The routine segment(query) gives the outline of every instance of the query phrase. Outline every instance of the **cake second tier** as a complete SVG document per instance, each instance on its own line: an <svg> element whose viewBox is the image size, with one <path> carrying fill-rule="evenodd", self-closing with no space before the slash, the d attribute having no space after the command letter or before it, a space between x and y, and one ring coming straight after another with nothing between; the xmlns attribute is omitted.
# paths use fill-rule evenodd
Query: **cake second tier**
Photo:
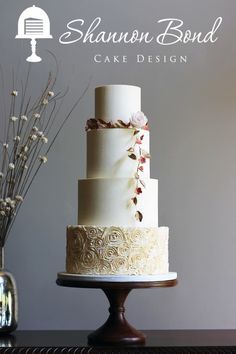
<svg viewBox="0 0 236 354"><path fill-rule="evenodd" d="M95 129L87 132L87 178L133 178L136 172L138 165L138 159L140 156L140 152L144 151L149 154L149 131L141 129L127 128L114 128L112 129ZM147 158L143 167L143 171L139 174L144 178L150 178L150 162ZM128 158L131 153L135 154L136 159ZM136 141L142 143L137 145ZM139 132L136 135L135 132Z"/></svg>
<svg viewBox="0 0 236 354"><path fill-rule="evenodd" d="M117 178L113 179L109 178L103 179L86 179L78 181L78 225L85 225L112 226L110 225L140 227L158 227L158 179L146 179L142 180L145 187L141 186L136 192L137 184L141 184L134 178ZM137 210L142 214L142 221L139 221L137 217ZM135 196L137 204L132 201Z"/></svg>

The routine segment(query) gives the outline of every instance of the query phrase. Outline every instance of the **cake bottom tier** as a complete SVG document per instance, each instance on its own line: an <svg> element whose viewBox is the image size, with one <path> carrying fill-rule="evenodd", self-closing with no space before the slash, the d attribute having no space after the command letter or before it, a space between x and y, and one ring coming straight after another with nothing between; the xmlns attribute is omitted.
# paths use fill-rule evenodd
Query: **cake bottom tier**
<svg viewBox="0 0 236 354"><path fill-rule="evenodd" d="M68 226L67 231L67 241L66 270L68 273L94 275L141 275L164 274L168 273L169 269L168 256L168 243L169 231L168 227L150 228L117 227L113 226L106 227L86 226L79 225L75 226Z"/></svg>

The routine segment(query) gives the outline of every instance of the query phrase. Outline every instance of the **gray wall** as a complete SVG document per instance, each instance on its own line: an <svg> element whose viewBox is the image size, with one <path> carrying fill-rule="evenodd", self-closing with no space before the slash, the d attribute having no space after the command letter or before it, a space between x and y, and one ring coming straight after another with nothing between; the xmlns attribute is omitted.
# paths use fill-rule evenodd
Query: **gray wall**
<svg viewBox="0 0 236 354"><path fill-rule="evenodd" d="M236 42L235 1L213 0L201 1L177 0L83 1L41 0L34 3L46 11L50 18L54 40L40 40L38 48L45 61L34 65L35 80L31 83L33 93L40 87L53 62L44 50L49 49L56 54L60 65L59 87L70 86L70 93L63 108L65 113L92 76L91 85L82 103L76 110L57 141L49 157L49 163L39 174L14 226L6 248L7 267L15 275L19 290L20 312L19 329L92 329L101 324L107 316L107 302L101 291L95 290L60 288L55 285L56 273L64 269L65 251L65 225L76 223L77 203L77 178L85 177L85 120L94 115L93 92L95 85L125 83L142 86L142 109L149 116L151 126L152 176L159 178L159 213L160 225L168 225L170 229L170 269L178 272L179 284L176 288L132 291L127 302L127 318L138 327L148 329L214 328L236 328L235 276L236 218L236 163L236 117ZM66 23L70 20L81 17L90 22L95 16L102 16L106 30L120 31L135 28L146 31L157 31L156 19L177 16L185 21L186 26L197 30L208 31L217 16L223 16L223 23L219 31L219 40L213 45L178 45L171 47L162 47L155 44L126 46L77 44L66 46L58 43L58 38L66 29ZM30 49L29 40L15 40L18 16L27 7L32 5L32 1L0 1L0 61L7 73L18 65L24 73L26 64L25 59ZM98 53L125 54L132 57L138 53L153 54L179 54L188 55L188 64L136 64L132 60L126 64L95 64L92 60L93 54Z"/></svg>

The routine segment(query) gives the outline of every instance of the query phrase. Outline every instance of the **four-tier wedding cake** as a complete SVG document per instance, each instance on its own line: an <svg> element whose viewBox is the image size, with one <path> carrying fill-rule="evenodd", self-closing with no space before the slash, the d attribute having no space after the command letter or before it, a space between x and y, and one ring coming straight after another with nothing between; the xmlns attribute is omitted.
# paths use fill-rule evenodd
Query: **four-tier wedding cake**
<svg viewBox="0 0 236 354"><path fill-rule="evenodd" d="M155 275L168 273L169 269L168 258L168 227L158 227L158 180L150 178L149 128L147 119L141 110L141 89L135 86L125 85L107 85L95 88L95 118L87 121L86 129L87 133L87 172L86 179L78 180L78 225L67 227L67 245L66 268L67 273L86 275L116 275Z"/></svg>

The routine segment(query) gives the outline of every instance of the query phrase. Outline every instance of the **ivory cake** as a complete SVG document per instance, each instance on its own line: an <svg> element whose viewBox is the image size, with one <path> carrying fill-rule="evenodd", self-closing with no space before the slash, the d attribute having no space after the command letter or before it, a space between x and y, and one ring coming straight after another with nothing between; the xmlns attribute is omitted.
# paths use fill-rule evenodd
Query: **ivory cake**
<svg viewBox="0 0 236 354"><path fill-rule="evenodd" d="M150 275L165 274L169 272L168 255L168 241L169 231L168 227L158 227L158 180L150 177L150 161L149 134L147 118L141 111L141 89L135 86L125 85L107 85L95 89L95 118L87 120L87 162L86 179L78 180L78 225L67 227L67 245L66 272L84 275Z"/></svg>

